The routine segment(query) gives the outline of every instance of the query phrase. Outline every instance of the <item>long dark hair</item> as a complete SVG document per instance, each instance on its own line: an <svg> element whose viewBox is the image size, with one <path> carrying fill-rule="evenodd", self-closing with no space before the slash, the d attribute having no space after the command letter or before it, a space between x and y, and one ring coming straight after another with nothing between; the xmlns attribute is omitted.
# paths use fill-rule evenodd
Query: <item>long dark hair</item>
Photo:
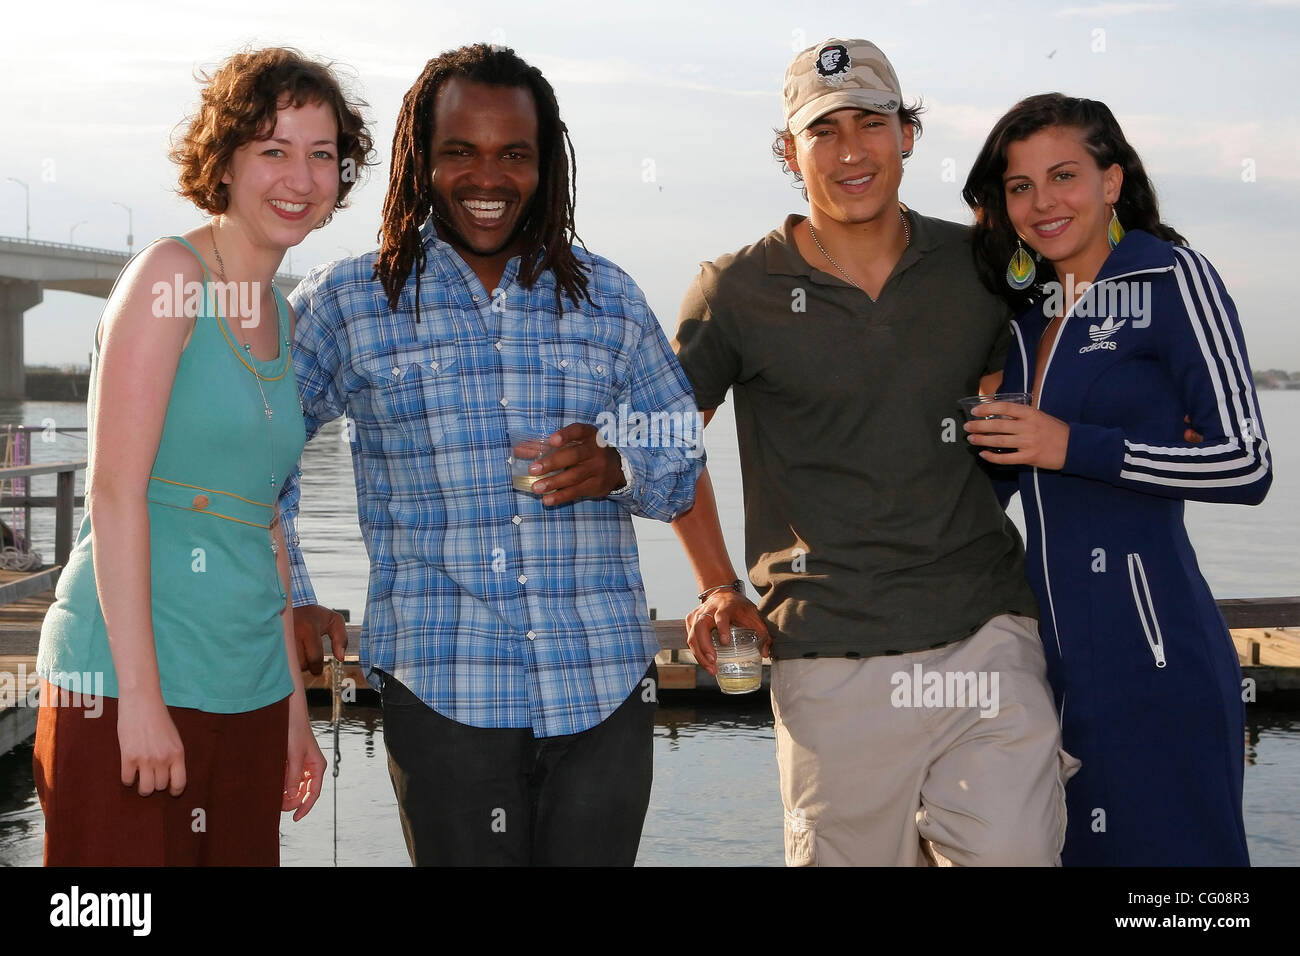
<svg viewBox="0 0 1300 956"><path fill-rule="evenodd" d="M539 132L539 184L522 227L523 248L519 273L520 283L529 288L543 271L550 270L555 274L557 306L565 294L577 306L581 298L587 297L588 276L572 250L572 242L579 241L575 229L576 161L567 128L560 118L555 92L541 73L507 48L478 44L443 53L428 64L404 98L394 133L389 187L385 199L374 276L381 281L393 311L412 269L422 274L427 260L418 230L434 209L430 150L434 132L434 107L439 88L452 76L492 86L528 88L537 107Z"/></svg>
<svg viewBox="0 0 1300 956"><path fill-rule="evenodd" d="M1103 170L1117 163L1123 171L1123 183L1114 209L1124 229L1141 229L1162 239L1186 245L1186 240L1171 227L1161 221L1155 191L1139 159L1109 108L1099 101L1070 97L1057 93L1043 93L1021 100L995 124L973 165L961 194L975 214L973 245L980 276L988 287L1016 307L1024 306L1037 293L1033 287L1020 292L1010 289L1005 280L1006 267L1017 246L1017 235L1007 216L1004 181L1009 146L1049 127L1062 126L1080 130L1085 148ZM1037 286L1055 275L1050 263L1040 263Z"/></svg>

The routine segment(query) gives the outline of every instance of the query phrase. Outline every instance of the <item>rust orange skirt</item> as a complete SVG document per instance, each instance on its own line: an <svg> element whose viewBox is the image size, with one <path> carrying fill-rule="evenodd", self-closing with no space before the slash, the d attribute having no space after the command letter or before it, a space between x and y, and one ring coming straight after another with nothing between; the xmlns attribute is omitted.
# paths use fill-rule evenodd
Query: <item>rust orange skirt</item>
<svg viewBox="0 0 1300 956"><path fill-rule="evenodd" d="M237 714L213 714L186 708L167 708L183 742L187 786L178 798L163 790L146 797L121 783L116 698L100 697L93 707L53 686L42 680L34 758L35 781L46 825L44 860L46 866L277 866L279 862L279 825L287 749L288 698L254 711Z"/></svg>

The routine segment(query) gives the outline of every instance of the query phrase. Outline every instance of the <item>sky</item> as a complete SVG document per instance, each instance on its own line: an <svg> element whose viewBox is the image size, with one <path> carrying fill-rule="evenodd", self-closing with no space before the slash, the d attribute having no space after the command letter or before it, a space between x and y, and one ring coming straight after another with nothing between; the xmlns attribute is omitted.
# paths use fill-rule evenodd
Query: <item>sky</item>
<svg viewBox="0 0 1300 956"><path fill-rule="evenodd" d="M915 0L892 3L643 2L551 3L332 2L94 3L77 0L7 10L0 40L0 236L23 236L24 192L8 176L30 185L31 238L124 250L130 206L136 247L201 223L201 213L175 196L175 169L166 158L170 135L197 104L196 70L211 70L236 49L288 44L335 64L352 92L367 102L378 162L334 221L292 250L285 269L301 274L317 264L375 248L396 110L426 61L444 50L479 41L511 46L551 80L576 147L578 177L577 230L589 249L618 263L641 285L666 331L672 332L681 296L701 262L752 243L807 204L769 154L773 128L782 124L780 85L792 54L830 37L866 37L886 51L899 75L905 99L923 101L924 132L906 169L900 199L922 214L969 222L958 192L972 161L994 121L1024 95L1052 90L1103 100L1113 109L1158 189L1163 216L1215 263L1239 309L1253 367L1300 370L1300 339L1285 283L1300 248L1300 115L1295 90L1300 1L1094 3ZM47 291L44 303L25 314L27 364L85 364L102 299Z"/></svg>

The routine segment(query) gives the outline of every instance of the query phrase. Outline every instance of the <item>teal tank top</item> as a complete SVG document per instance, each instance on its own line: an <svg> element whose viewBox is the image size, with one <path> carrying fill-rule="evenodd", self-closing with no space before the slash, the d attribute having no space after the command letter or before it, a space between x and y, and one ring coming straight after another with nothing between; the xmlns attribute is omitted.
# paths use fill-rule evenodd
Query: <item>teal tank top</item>
<svg viewBox="0 0 1300 956"><path fill-rule="evenodd" d="M186 240L171 236L193 252L204 268L204 293L190 341L181 353L148 489L152 622L164 703L215 713L245 713L281 700L293 690L281 614L286 602L270 535L280 489L304 448L305 431L291 355L288 307L275 289L280 348L277 359L260 361L239 345L219 307L207 265ZM44 619L37 662L38 673L56 686L118 698L118 684L95 584L93 492L88 488L87 507L72 553L56 587L56 599ZM99 342L93 352L88 403L89 420L93 422L97 402Z"/></svg>

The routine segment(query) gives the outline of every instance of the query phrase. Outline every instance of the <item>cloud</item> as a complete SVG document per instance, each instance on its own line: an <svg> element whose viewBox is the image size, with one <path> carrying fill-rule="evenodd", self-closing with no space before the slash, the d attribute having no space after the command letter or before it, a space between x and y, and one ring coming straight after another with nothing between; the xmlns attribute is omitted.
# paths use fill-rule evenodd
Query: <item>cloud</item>
<svg viewBox="0 0 1300 956"><path fill-rule="evenodd" d="M1115 17L1135 14L1172 12L1176 7L1176 3L1142 3L1101 3L1083 7L1067 7L1056 12L1056 17L1084 16L1091 17Z"/></svg>
<svg viewBox="0 0 1300 956"><path fill-rule="evenodd" d="M651 87L657 89L671 88L736 96L774 99L779 97L779 91L772 89L754 90L701 82L686 74L701 72L697 65L665 65L651 69L620 59L584 59L538 56L535 62L553 85L570 84L626 85Z"/></svg>
<svg viewBox="0 0 1300 956"><path fill-rule="evenodd" d="M1300 118L1278 115L1265 124L1258 121L1220 122L1209 124L1188 123L1184 118L1165 115L1124 114L1116 117L1153 176L1170 171L1195 172L1212 178L1223 177L1225 181L1241 182L1246 167L1260 181L1279 183L1300 183L1300 170L1292 158L1300 152Z"/></svg>

